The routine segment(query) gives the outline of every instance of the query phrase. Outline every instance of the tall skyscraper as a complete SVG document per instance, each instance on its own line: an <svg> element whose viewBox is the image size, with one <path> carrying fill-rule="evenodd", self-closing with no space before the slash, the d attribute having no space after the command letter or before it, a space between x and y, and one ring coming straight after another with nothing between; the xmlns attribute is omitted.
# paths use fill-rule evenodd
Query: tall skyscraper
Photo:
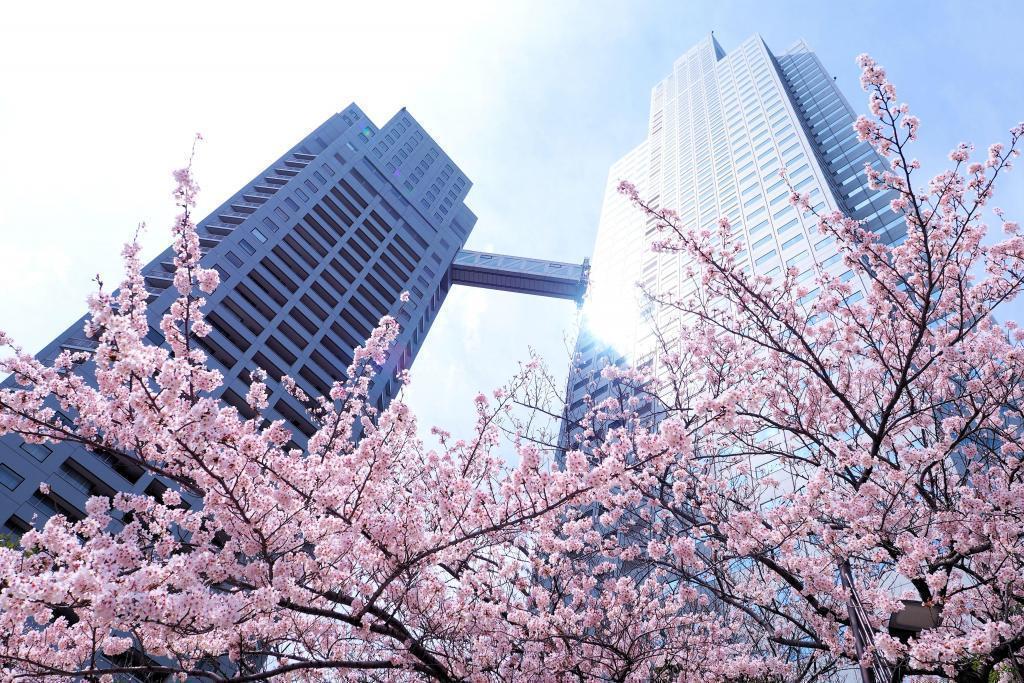
<svg viewBox="0 0 1024 683"><path fill-rule="evenodd" d="M464 201L472 183L404 108L380 129L353 104L331 117L197 224L205 267L219 271L222 285L208 297L206 318L213 329L200 343L225 378L218 396L248 418L253 413L244 400L253 370L265 370L271 392L267 417L287 420L299 445L315 432L302 407L276 381L288 373L309 396L324 395L335 380L343 379L355 347L360 345L383 315L394 316L402 328L395 347L370 388L370 399L382 408L397 392L396 374L412 363L451 285L460 284L579 300L586 285L585 265L460 251L477 220ZM86 498L125 490L156 495L167 485L133 464L71 444L29 444L13 434L0 439L0 533L16 535L60 512L81 519ZM173 251L169 248L142 269L149 292L150 341L164 344L158 323L175 298ZM36 356L48 362L65 349L90 352L97 344L83 336L83 317ZM49 483L49 494L38 490L41 481ZM410 301L400 301L402 291L409 291Z"/></svg>
<svg viewBox="0 0 1024 683"><path fill-rule="evenodd" d="M802 41L775 55L757 34L727 54L711 35L677 58L669 75L652 89L647 138L611 167L598 228L584 327L577 344L578 365L570 374L566 415L573 419L585 410L587 396L598 402L613 389L598 374L604 363L654 364L662 349L654 330L679 330L675 311L648 308L639 294L638 283L650 291L685 296L700 284L686 275L687 259L682 255L653 253L649 246L659 237L651 221L615 190L620 180L632 181L654 205L676 210L683 225L716 230L719 217L727 217L733 227L732 238L746 243L740 258L751 271L772 276L789 267L798 268L801 280L811 279L819 269L852 279L831 237L818 234L815 217L789 205L789 190L778 172L784 166L795 189L808 193L817 212L839 210L861 221L889 244L904 236L903 217L890 211L891 194L870 190L864 174L866 161L881 169L882 162L867 142L859 142L853 129L854 112L814 53ZM675 341L670 334L664 341L670 350ZM570 428L565 439L580 433Z"/></svg>

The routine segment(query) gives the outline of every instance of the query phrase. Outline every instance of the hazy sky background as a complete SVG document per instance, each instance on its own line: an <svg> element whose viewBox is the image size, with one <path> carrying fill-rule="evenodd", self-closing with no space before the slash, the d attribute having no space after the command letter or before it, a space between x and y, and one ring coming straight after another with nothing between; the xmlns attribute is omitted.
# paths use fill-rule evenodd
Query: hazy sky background
<svg viewBox="0 0 1024 683"><path fill-rule="evenodd" d="M575 262L590 254L609 165L643 139L651 87L670 71L673 60L712 30L727 52L756 31L778 52L802 37L810 43L858 111L865 108L853 57L868 51L884 64L923 124L919 157L932 172L962 138L984 149L1024 117L1024 64L1016 37L1023 17L1020 2L558 2L544 2L286 3L16 3L4 8L0 32L0 327L35 352L81 314L95 273L112 283L120 277L119 249L139 221L146 221L145 256L155 256L167 244L172 214L170 171L184 163L194 131L205 134L196 169L203 190L198 215L204 215L331 114L354 100L379 126L405 105L475 183L467 202L480 218L467 247ZM560 371L568 358L565 339L577 319L574 304L458 287L450 295L416 363L411 403L425 421L463 434L472 421L472 395L503 383L534 346ZM999 205L1024 220L1023 167L1003 186Z"/></svg>

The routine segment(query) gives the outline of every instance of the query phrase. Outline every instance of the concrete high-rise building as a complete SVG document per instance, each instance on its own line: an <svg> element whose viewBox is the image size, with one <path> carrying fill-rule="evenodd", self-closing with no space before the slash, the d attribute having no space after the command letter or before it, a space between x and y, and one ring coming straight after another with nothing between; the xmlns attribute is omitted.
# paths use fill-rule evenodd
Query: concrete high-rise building
<svg viewBox="0 0 1024 683"><path fill-rule="evenodd" d="M451 285L459 284L580 300L586 285L586 265L559 263L461 250L477 219L464 202L472 183L404 108L379 129L353 104L323 123L197 224L204 255L201 264L219 271L222 285L207 298L206 317L213 331L199 343L225 378L218 396L246 416L253 415L245 401L252 370L264 369L271 392L267 417L286 419L300 445L315 431L302 408L275 380L288 373L309 396L324 395L334 380L343 379L355 347L363 342L382 315L395 316L402 328L396 346L371 386L370 399L381 408L397 393L396 373L411 365ZM80 519L89 495L112 495L119 490L157 494L167 485L133 464L71 444L29 444L13 434L0 439L0 532L16 536L58 512ZM143 268L149 294L150 341L164 344L158 323L175 298L173 252L170 248ZM36 356L47 362L65 349L90 352L97 344L83 335L84 317L60 335ZM49 483L50 493L38 491L41 481ZM399 299L403 290L411 294L408 303Z"/></svg>
<svg viewBox="0 0 1024 683"><path fill-rule="evenodd" d="M861 221L891 244L905 235L903 217L890 211L891 193L871 191L864 175L866 161L882 169L882 161L866 142L859 142L853 129L854 112L814 53L803 41L780 53L773 53L757 34L727 54L711 35L677 58L669 75L652 89L647 136L611 168L600 218L584 325L577 344L578 363L569 379L567 413L571 419L584 412L587 397L601 401L613 388L597 376L603 364L628 362L640 366L655 363L663 347L654 330L679 330L675 312L646 306L637 285L650 291L685 296L700 284L686 275L687 257L651 252L651 242L660 238L651 221L615 190L620 180L632 181L654 205L675 210L684 225L716 231L719 217L727 217L733 227L732 238L747 245L739 257L750 271L772 276L791 266L800 270L799 279L811 279L819 269L852 279L831 237L818 234L815 216L802 213L788 202L789 191L778 170L785 167L796 190L808 193L817 212L839 210ZM670 350L676 341L670 333L664 343Z"/></svg>
<svg viewBox="0 0 1024 683"><path fill-rule="evenodd" d="M893 192L871 190L866 179L865 163L883 171L885 164L867 142L859 142L853 128L855 113L815 54L802 40L781 53L773 53L757 34L727 54L711 35L677 58L669 75L652 88L647 137L611 167L600 219L583 325L577 343L577 361L568 379L566 414L561 439L563 448L577 446L584 434L576 422L591 404L614 395L622 400L631 392L601 379L600 370L606 363L658 368L659 355L676 349L682 320L678 311L648 303L640 290L685 298L700 286L699 279L686 275L692 264L688 255L652 252L651 242L663 238L656 229L657 219L650 219L616 191L620 180L629 180L652 205L676 211L683 226L716 232L719 218L729 218L732 239L745 245L736 260L749 272L771 276L796 267L798 280L811 282L818 272L830 273L854 285L853 301L861 297L863 284L845 264L833 238L819 233L814 213L838 211L860 221L884 243L895 244L905 237L905 217L890 210ZM776 473L784 465L776 458L760 454L747 463L758 478ZM813 212L804 213L790 204L787 183L778 173L784 167L795 190L810 195ZM650 428L660 419L661 401L644 399L638 407L641 428ZM615 529L621 543L644 544L647 525L635 528L620 520ZM878 679L892 677L881 658L873 664ZM871 634L856 633L858 651L870 644ZM852 585L849 565L838 567L848 585ZM818 293L813 287L803 300L809 303ZM859 602L853 599L848 608L859 614ZM621 571L629 574L633 564L623 561Z"/></svg>

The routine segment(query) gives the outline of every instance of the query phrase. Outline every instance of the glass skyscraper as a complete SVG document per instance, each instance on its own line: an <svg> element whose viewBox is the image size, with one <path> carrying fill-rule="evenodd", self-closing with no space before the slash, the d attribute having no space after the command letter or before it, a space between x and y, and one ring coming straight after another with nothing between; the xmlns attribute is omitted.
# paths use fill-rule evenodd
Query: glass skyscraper
<svg viewBox="0 0 1024 683"><path fill-rule="evenodd" d="M308 396L324 395L335 380L344 379L356 346L361 345L382 316L391 314L402 327L394 349L371 385L370 398L380 409L398 392L397 373L411 365L452 284L460 284L579 300L586 285L586 266L461 250L477 219L464 203L472 183L404 108L379 129L353 104L328 119L197 224L205 267L218 270L222 284L207 298L206 319L213 331L199 342L225 379L217 395L247 418L254 415L244 400L254 369L265 370L271 392L266 418L287 420L299 445L315 432L302 407L276 380L287 373ZM0 533L17 536L59 512L76 519L84 517L85 501L91 495L111 496L119 490L158 495L167 485L132 463L66 443L31 444L12 434L0 439ZM149 295L150 342L164 344L158 323L175 299L173 253L170 247L142 269ZM64 349L91 352L97 344L83 335L83 317L36 355L49 362ZM38 490L43 481L50 485L48 494ZM410 293L409 302L399 300L403 290ZM2 386L14 387L11 377Z"/></svg>
<svg viewBox="0 0 1024 683"><path fill-rule="evenodd" d="M584 326L577 343L577 362L570 374L567 399L568 435L574 434L571 420L582 415L588 400L601 401L614 389L598 375L604 363L655 364L663 348L654 330L679 330L675 311L651 309L641 298L637 283L650 291L685 296L700 284L686 275L687 257L676 254L655 254L649 247L658 236L653 223L615 190L620 180L630 180L653 205L676 210L683 225L716 231L718 218L727 216L733 229L732 238L746 244L738 260L750 271L768 275L780 274L783 268L797 267L800 280L810 280L819 269L852 279L831 237L819 234L814 216L789 205L789 190L779 172L784 166L795 189L809 195L816 212L837 210L862 221L888 244L899 240L904 233L903 217L890 211L891 194L870 190L864 173L865 162L882 169L882 162L867 142L859 142L853 129L854 112L814 53L801 40L784 52L774 54L757 34L727 54L711 35L677 58L669 75L652 89L647 137L611 167L599 222ZM673 348L670 331L664 347Z"/></svg>

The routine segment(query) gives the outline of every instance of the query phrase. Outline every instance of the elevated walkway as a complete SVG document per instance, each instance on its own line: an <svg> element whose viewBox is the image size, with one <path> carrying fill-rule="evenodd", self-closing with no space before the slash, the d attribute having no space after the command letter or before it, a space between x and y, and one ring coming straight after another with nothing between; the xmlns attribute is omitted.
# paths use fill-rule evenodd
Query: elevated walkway
<svg viewBox="0 0 1024 683"><path fill-rule="evenodd" d="M572 300L580 304L587 289L589 270L589 259L585 259L581 264L559 262L465 250L461 250L455 257L450 268L451 283L490 289Z"/></svg>

